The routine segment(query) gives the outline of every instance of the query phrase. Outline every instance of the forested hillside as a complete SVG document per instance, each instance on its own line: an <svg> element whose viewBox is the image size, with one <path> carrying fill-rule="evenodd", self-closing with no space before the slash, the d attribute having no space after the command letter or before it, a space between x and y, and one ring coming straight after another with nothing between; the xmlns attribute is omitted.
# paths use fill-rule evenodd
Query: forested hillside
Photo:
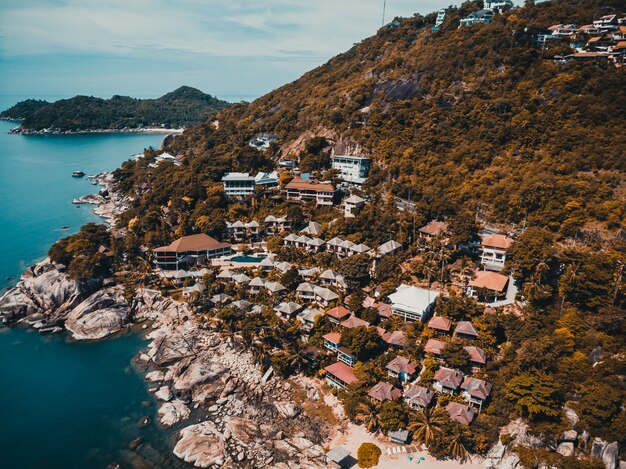
<svg viewBox="0 0 626 469"><path fill-rule="evenodd" d="M190 87L184 86L157 99L139 99L123 96L114 96L110 99L105 99L86 96L79 96L50 103L44 101L26 100L1 113L0 118L16 120L22 120L21 131L40 131L44 129L50 129L54 131L116 130L155 126L164 126L168 128L187 127L198 123L219 111L228 107L228 103Z"/></svg>
<svg viewBox="0 0 626 469"><path fill-rule="evenodd" d="M623 215L623 180L625 137L622 126L625 106L624 70L606 62L555 64L550 57L568 47L566 41L544 51L533 45L534 34L558 22L585 24L613 9L622 2L568 1L528 4L505 15L497 15L492 24L458 29L458 20L479 6L476 2L463 4L458 10L450 12L441 31L431 32L434 15L402 19L316 69L248 105L237 105L220 114L218 129L206 122L186 132L172 144L175 150L188 155L192 173L216 181L225 168L242 165L237 155L256 132L276 132L285 148L298 139L319 135L350 142L373 156L376 162L369 184L403 197L411 193L424 217L451 215L462 208L474 210L479 204L490 219L496 222L523 222L544 225L569 237L584 227L619 229Z"/></svg>

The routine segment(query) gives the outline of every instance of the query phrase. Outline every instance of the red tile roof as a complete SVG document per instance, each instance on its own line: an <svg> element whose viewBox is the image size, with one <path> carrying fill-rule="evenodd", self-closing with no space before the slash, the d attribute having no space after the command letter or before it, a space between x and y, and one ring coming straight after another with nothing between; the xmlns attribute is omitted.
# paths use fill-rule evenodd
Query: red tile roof
<svg viewBox="0 0 626 469"><path fill-rule="evenodd" d="M442 331L449 332L451 328L452 324L451 320L443 316L434 316L428 323L428 327L434 329Z"/></svg>
<svg viewBox="0 0 626 469"><path fill-rule="evenodd" d="M336 377L347 384L352 384L358 380L354 373L354 370L343 362L337 362L333 364L325 367L326 372Z"/></svg>
<svg viewBox="0 0 626 469"><path fill-rule="evenodd" d="M397 388L395 388L392 384L384 382L379 382L369 391L368 396L381 402L388 400L398 400L401 396L401 391Z"/></svg>
<svg viewBox="0 0 626 469"><path fill-rule="evenodd" d="M336 332L332 332L323 336L323 339L327 340L335 344L339 344L341 339L341 333Z"/></svg>
<svg viewBox="0 0 626 469"><path fill-rule="evenodd" d="M160 247L153 250L156 252L174 252L181 253L186 252L209 251L223 248L230 247L230 243L223 243L205 234L197 234L195 235L185 236L180 238L173 242L168 246Z"/></svg>
<svg viewBox="0 0 626 469"><path fill-rule="evenodd" d="M470 356L470 360L475 363L482 364L486 364L486 354L484 350L480 348L472 346L465 346L464 348Z"/></svg>
<svg viewBox="0 0 626 469"><path fill-rule="evenodd" d="M426 234L432 236L437 236L443 233L447 230L447 223L445 222L433 220L425 226L421 227L418 231L421 233Z"/></svg>
<svg viewBox="0 0 626 469"><path fill-rule="evenodd" d="M437 355L441 354L446 345L446 343L445 342L434 339L429 339L426 344L424 348L424 352Z"/></svg>
<svg viewBox="0 0 626 469"><path fill-rule="evenodd" d="M473 419L475 415L475 411L468 406L457 402L452 401L446 406L446 410L449 414L451 419L460 423L464 425L469 425Z"/></svg>
<svg viewBox="0 0 626 469"><path fill-rule="evenodd" d="M351 314L349 310L342 306L337 306L325 312L325 314L333 318L338 320L342 320Z"/></svg>
<svg viewBox="0 0 626 469"><path fill-rule="evenodd" d="M390 345L398 346L400 347L406 345L406 334L401 331L385 332L381 336L384 342Z"/></svg>
<svg viewBox="0 0 626 469"><path fill-rule="evenodd" d="M499 248L502 249L508 249L514 241L514 240L504 235L495 233L489 236L485 237L481 242L482 246Z"/></svg>
<svg viewBox="0 0 626 469"><path fill-rule="evenodd" d="M351 316L350 318L341 322L341 326L351 329L351 328L362 327L369 327L370 323L359 318L355 316Z"/></svg>
<svg viewBox="0 0 626 469"><path fill-rule="evenodd" d="M455 389L459 387L463 379L464 375L460 372L444 367L442 367L435 373L434 380L439 382L443 386L451 389Z"/></svg>
<svg viewBox="0 0 626 469"><path fill-rule="evenodd" d="M499 292L503 292L509 280L507 276L500 274L496 272L486 271L480 271L476 273L476 278L470 282L470 286L477 288L485 288L490 290Z"/></svg>
<svg viewBox="0 0 626 469"><path fill-rule="evenodd" d="M435 394L434 391L428 389L418 385L414 385L409 387L406 391L404 396L406 400L411 401L416 403L422 407L428 407L430 404Z"/></svg>
<svg viewBox="0 0 626 469"><path fill-rule="evenodd" d="M476 378L470 377L466 377L462 384L461 383L461 388L467 392L470 396L484 400L489 396L492 388L492 384L488 382Z"/></svg>
<svg viewBox="0 0 626 469"><path fill-rule="evenodd" d="M398 356L387 364L386 369L396 373L400 373L403 372L412 375L416 374L418 365L413 362L406 357Z"/></svg>
<svg viewBox="0 0 626 469"><path fill-rule="evenodd" d="M317 181L310 180L306 180L299 177L296 177L284 187L289 190L289 189L301 191L304 190L319 192L335 192L335 187L331 184L325 183L321 183Z"/></svg>
<svg viewBox="0 0 626 469"><path fill-rule="evenodd" d="M468 321L459 321L455 329L455 333L459 334L458 333L470 336L478 337L478 333L472 323Z"/></svg>

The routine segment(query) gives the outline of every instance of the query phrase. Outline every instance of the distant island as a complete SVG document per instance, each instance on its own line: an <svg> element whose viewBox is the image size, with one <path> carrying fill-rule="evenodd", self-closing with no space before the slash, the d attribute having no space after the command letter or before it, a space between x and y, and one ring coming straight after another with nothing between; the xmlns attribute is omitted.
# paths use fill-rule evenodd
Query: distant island
<svg viewBox="0 0 626 469"><path fill-rule="evenodd" d="M66 133L100 131L110 131L114 132L133 131L150 128L175 128L188 127L199 123L215 113L228 107L229 103L191 87L183 86L157 99L140 99L116 95L109 99L104 99L91 96L78 96L68 99L64 99L51 103L46 101L30 99L23 101L0 113L0 119L20 122L20 126L13 130L14 133Z"/></svg>

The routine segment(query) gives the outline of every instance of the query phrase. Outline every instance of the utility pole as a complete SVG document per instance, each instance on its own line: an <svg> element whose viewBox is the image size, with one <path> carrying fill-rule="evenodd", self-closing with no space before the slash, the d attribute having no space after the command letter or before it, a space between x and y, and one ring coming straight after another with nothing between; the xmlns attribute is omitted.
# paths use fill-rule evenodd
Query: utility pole
<svg viewBox="0 0 626 469"><path fill-rule="evenodd" d="M384 26L385 22L386 4L386 0L384 0L383 11L381 26L381 27Z"/></svg>

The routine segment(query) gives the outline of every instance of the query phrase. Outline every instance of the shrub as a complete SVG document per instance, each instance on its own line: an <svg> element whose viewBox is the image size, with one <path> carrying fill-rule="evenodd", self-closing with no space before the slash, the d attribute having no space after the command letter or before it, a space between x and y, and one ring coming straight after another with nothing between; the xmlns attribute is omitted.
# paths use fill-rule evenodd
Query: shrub
<svg viewBox="0 0 626 469"><path fill-rule="evenodd" d="M359 448L357 452L358 464L359 468L369 468L377 465L380 457L382 453L380 448L376 445L372 443L364 442Z"/></svg>

